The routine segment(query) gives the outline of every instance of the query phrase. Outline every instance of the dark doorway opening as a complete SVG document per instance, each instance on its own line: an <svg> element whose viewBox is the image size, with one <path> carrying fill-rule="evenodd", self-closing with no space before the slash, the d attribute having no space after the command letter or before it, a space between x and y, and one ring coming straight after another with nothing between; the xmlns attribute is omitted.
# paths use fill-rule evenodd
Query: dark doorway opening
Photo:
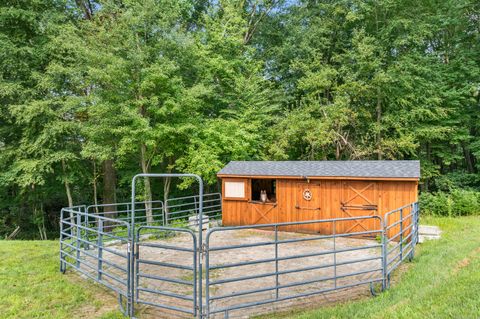
<svg viewBox="0 0 480 319"><path fill-rule="evenodd" d="M277 201L276 192L276 179L252 179L251 190L252 188L252 201L265 202L275 203ZM262 196L262 191L264 191L266 195L266 198Z"/></svg>

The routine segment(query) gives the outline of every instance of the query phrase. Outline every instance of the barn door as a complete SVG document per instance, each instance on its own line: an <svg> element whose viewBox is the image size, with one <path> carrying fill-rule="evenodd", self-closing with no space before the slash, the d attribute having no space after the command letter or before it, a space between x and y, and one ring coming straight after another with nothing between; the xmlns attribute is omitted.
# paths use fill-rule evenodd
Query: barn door
<svg viewBox="0 0 480 319"><path fill-rule="evenodd" d="M378 205L378 183L367 181L344 181L342 189L341 211L343 212L343 217L348 217L371 216L377 215ZM354 220L342 223L341 230L346 233L367 231L379 226L380 225L373 225L374 221L368 219L364 220Z"/></svg>
<svg viewBox="0 0 480 319"><path fill-rule="evenodd" d="M252 210L252 220L251 224L268 224L277 223L277 217L275 213L276 211L275 209L277 205L276 203L266 203L262 204L258 203L256 204L252 204L250 205Z"/></svg>
<svg viewBox="0 0 480 319"><path fill-rule="evenodd" d="M296 216L295 221L300 221L317 220L322 218L320 212L321 211L320 204L320 199L321 193L319 184L307 183L297 183L296 191L296 195L295 208ZM305 225L299 225L295 227L297 231L302 231L315 232L319 231L319 224L307 224Z"/></svg>

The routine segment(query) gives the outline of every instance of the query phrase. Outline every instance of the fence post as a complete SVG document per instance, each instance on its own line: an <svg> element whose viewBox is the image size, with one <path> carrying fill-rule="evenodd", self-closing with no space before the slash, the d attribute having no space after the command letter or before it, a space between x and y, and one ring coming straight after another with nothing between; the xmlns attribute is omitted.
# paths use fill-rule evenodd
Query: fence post
<svg viewBox="0 0 480 319"><path fill-rule="evenodd" d="M64 272L65 270L65 265L63 261L64 260L63 249L63 226L64 214L64 210L62 207L60 214L60 272Z"/></svg>
<svg viewBox="0 0 480 319"><path fill-rule="evenodd" d="M75 238L75 233L74 235L75 226L74 228L75 223L75 219L73 215L73 209L70 208L68 212L69 212L69 218L68 222L71 224L69 228L70 236L71 239ZM72 244L73 246L73 241Z"/></svg>
<svg viewBox="0 0 480 319"><path fill-rule="evenodd" d="M400 211L400 261L403 260L403 208L401 208Z"/></svg>
<svg viewBox="0 0 480 319"><path fill-rule="evenodd" d="M413 224L411 238L412 236L411 242L412 240L411 259L413 259L415 252L415 248L418 242L418 203L413 203L412 206L413 213L412 214L412 222Z"/></svg>
<svg viewBox="0 0 480 319"><path fill-rule="evenodd" d="M276 297L275 297L278 301L279 295L279 270L278 251L278 225L276 225L274 226L275 232L275 279L276 285L275 283L276 291Z"/></svg>
<svg viewBox="0 0 480 319"><path fill-rule="evenodd" d="M332 231L333 237L333 242L334 260L334 288L337 289L337 264L336 245L336 220L333 220L333 233Z"/></svg>
<svg viewBox="0 0 480 319"><path fill-rule="evenodd" d="M98 233L97 237L98 257L97 275L98 281L102 280L102 268L103 264L102 260L103 256L103 233L102 235L103 229L103 220L99 218L98 221Z"/></svg>
<svg viewBox="0 0 480 319"><path fill-rule="evenodd" d="M83 230L85 235L84 237L86 242L84 246L85 249L88 250L90 249L89 238L88 225L89 227L89 214L87 213L87 209L86 205L83 205L82 207L85 214L84 217L84 230Z"/></svg>
<svg viewBox="0 0 480 319"><path fill-rule="evenodd" d="M77 236L76 241L76 267L79 268L80 266L80 249L81 231L80 227L81 225L81 215L78 211L76 220L77 224L76 230L77 234L75 235Z"/></svg>
<svg viewBox="0 0 480 319"><path fill-rule="evenodd" d="M135 283L134 279L135 273L135 267L134 263L135 257L135 251L133 246L135 245L134 236L135 232L134 207L132 206L131 218L131 222L127 227L128 240L127 247L127 292L126 311L129 317L133 318L135 310L134 309L134 295ZM134 186L131 187L134 189Z"/></svg>
<svg viewBox="0 0 480 319"><path fill-rule="evenodd" d="M139 261L140 255L140 244L139 246L141 228L138 228L136 234L132 234L134 235L136 239L135 250L134 258L135 270L135 276L132 276L132 284L134 285L134 289L133 302L139 299L139 288L138 286L140 281L140 277L139 273L140 273L139 269L140 265Z"/></svg>
<svg viewBox="0 0 480 319"><path fill-rule="evenodd" d="M415 221L416 227L416 240L415 244L419 243L418 242L419 236L419 212L420 214L419 208L419 204L417 201L415 204L416 217Z"/></svg>
<svg viewBox="0 0 480 319"><path fill-rule="evenodd" d="M382 289L383 291L387 289L387 245L388 241L387 230L387 225L386 220L388 219L388 215L387 217L381 220L382 230L382 273L383 271Z"/></svg>

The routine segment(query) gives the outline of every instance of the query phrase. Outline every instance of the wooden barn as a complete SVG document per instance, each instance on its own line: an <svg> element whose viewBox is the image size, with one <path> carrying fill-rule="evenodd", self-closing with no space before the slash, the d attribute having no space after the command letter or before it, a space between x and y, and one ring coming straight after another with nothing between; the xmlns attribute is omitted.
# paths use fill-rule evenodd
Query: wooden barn
<svg viewBox="0 0 480 319"><path fill-rule="evenodd" d="M418 183L420 175L420 161L405 161L231 161L217 175L222 181L222 221L224 226L278 223L360 216L382 215L392 210L417 201L418 197ZM363 231L375 227L373 219L362 221L354 221L342 224L336 231L347 232ZM288 231L332 233L331 224L312 224L289 226Z"/></svg>

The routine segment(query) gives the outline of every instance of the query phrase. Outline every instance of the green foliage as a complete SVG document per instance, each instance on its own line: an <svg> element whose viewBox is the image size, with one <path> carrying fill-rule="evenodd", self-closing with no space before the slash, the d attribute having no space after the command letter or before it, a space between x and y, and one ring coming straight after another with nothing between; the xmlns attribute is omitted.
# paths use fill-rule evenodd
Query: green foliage
<svg viewBox="0 0 480 319"><path fill-rule="evenodd" d="M422 214L438 216L451 216L480 215L480 192L476 191L455 189L449 193L441 191L432 193L422 193L420 196L420 205Z"/></svg>
<svg viewBox="0 0 480 319"><path fill-rule="evenodd" d="M206 182L206 191L218 191L217 171L230 160L418 159L422 162L422 197L427 198L430 191L443 192L423 201L429 210L439 213L443 204L451 214L468 214L474 197L457 189L480 190L480 81L479 1L468 0L432 2L390 1L274 1L268 0L226 1L163 0L129 1L10 0L0 3L0 204L0 237L20 226L22 238L49 238L58 233L58 211L63 206L96 202L130 201L129 189L132 176L139 172L186 172L200 174ZM191 194L195 189L192 179L160 181L139 180L137 199L162 199L171 195Z"/></svg>

